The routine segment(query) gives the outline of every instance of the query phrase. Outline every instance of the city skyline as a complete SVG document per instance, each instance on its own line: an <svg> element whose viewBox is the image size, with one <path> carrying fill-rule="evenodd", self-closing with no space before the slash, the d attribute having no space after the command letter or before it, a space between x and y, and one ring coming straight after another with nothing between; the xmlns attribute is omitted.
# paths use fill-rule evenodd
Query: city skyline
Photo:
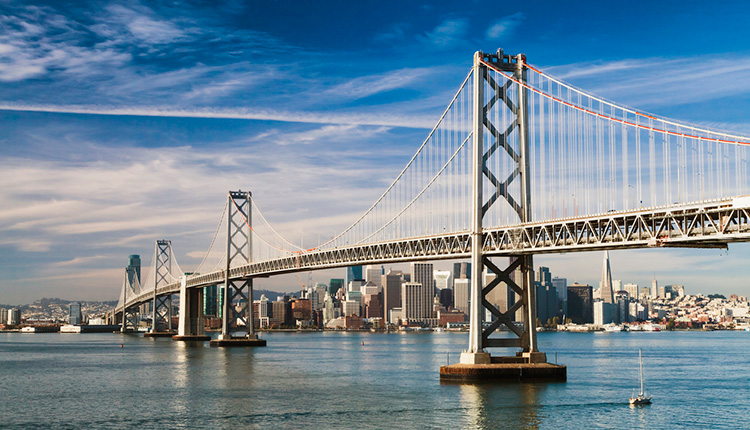
<svg viewBox="0 0 750 430"><path fill-rule="evenodd" d="M669 14L666 5L650 5L648 14L597 7L540 2L544 7L476 2L476 8L458 12L451 3L391 5L402 12L398 19L372 12L370 3L336 7L336 14L320 6L274 4L176 8L160 5L79 2L65 9L53 2L1 3L0 70L1 166L0 215L0 302L21 303L47 296L110 301L118 296L128 255L140 254L145 266L150 260L155 239L172 239L178 261L187 272L198 265L207 249L229 189L249 189L274 227L295 243L309 246L338 232L369 207L415 151L465 75L475 50L525 52L530 62L587 91L668 117L741 132L750 130L743 113L748 107L750 57L742 18L749 6L740 2L696 6L679 14ZM665 283L684 285L693 293L747 294L746 244L736 244L729 251L660 249L611 252L614 278L646 286L655 275ZM579 282L598 286L600 253L591 252L535 257L535 264ZM297 288L292 276L257 281L257 288ZM558 25L586 17L586 28Z"/></svg>

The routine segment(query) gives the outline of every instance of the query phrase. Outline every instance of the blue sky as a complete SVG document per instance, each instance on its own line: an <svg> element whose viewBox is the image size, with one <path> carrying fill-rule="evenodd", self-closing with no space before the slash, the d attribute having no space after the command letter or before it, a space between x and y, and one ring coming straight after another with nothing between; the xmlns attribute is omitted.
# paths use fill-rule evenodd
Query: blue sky
<svg viewBox="0 0 750 430"><path fill-rule="evenodd" d="M742 2L632 2L626 5L608 2L359 2L228 1L224 2L0 2L0 303L26 303L43 296L87 300L117 298L128 254L138 253L147 265L156 239L170 238L184 271L198 264L209 244L229 189L250 189L268 219L290 240L310 245L345 228L376 199L414 153L466 75L476 50L526 53L529 62L581 88L616 101L679 120L747 134L750 103L750 37L745 26L750 7ZM646 285L654 275L663 283L685 284L688 291L750 294L747 268L748 245L733 245L729 251L647 250L611 253L613 277ZM598 252L538 257L535 263L551 267L553 274L596 285L601 274L601 256ZM259 282L259 287L290 291L298 288L294 278L280 277ZM312 279L325 281L339 272L315 272Z"/></svg>

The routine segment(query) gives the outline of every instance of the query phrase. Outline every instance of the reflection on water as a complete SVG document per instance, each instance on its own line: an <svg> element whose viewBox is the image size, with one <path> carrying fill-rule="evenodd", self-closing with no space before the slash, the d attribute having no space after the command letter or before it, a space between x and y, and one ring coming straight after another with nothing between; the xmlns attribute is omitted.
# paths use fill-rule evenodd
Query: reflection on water
<svg viewBox="0 0 750 430"><path fill-rule="evenodd" d="M467 412L468 423L470 427L479 429L516 428L538 428L543 420L539 407L540 393L545 390L547 384L543 383L491 382L476 384L460 384L460 401Z"/></svg>

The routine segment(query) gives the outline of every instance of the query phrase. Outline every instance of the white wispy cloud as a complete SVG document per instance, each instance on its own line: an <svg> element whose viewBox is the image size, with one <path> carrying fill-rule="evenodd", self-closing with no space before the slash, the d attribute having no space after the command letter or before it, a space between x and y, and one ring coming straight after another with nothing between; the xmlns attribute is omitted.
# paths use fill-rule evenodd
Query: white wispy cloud
<svg viewBox="0 0 750 430"><path fill-rule="evenodd" d="M115 107L60 105L30 105L0 102L0 110L9 111L40 112L99 115L161 117L188 118L213 118L259 120L268 120L286 122L326 124L377 125L396 127L417 128L431 129L437 119L434 115L414 116L406 116L395 114L362 112L355 113L327 111L319 112L299 112L277 111L269 109L260 110L221 108L201 108L183 109L151 107Z"/></svg>
<svg viewBox="0 0 750 430"><path fill-rule="evenodd" d="M430 46L441 49L452 48L464 42L469 28L469 21L465 18L446 18L431 31L419 37L424 43Z"/></svg>
<svg viewBox="0 0 750 430"><path fill-rule="evenodd" d="M403 69L389 71L382 74L366 76L351 79L345 83L333 86L325 92L336 95L344 98L357 99L392 90L407 87L427 76L441 72L435 68L405 68Z"/></svg>
<svg viewBox="0 0 750 430"><path fill-rule="evenodd" d="M495 41L505 38L511 35L522 22L525 17L523 13L520 12L504 17L494 22L487 30L485 35L487 39Z"/></svg>
<svg viewBox="0 0 750 430"><path fill-rule="evenodd" d="M680 105L737 96L750 92L750 56L737 55L720 57L710 55L683 58L655 58L620 60L609 62L596 62L578 63L548 68L549 73L559 78L573 83L585 90L618 102L638 107L656 107Z"/></svg>

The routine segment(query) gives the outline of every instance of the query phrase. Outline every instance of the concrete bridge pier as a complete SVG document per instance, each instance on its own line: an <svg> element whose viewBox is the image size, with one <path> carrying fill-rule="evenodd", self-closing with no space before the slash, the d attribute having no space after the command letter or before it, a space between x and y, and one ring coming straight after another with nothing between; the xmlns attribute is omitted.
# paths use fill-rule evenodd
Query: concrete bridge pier
<svg viewBox="0 0 750 430"><path fill-rule="evenodd" d="M210 336L206 335L205 331L203 310L204 300L203 288L186 289L186 276L182 276L180 288L180 306L178 327L178 331L177 335L172 336L172 339L182 341L207 341L211 340Z"/></svg>

